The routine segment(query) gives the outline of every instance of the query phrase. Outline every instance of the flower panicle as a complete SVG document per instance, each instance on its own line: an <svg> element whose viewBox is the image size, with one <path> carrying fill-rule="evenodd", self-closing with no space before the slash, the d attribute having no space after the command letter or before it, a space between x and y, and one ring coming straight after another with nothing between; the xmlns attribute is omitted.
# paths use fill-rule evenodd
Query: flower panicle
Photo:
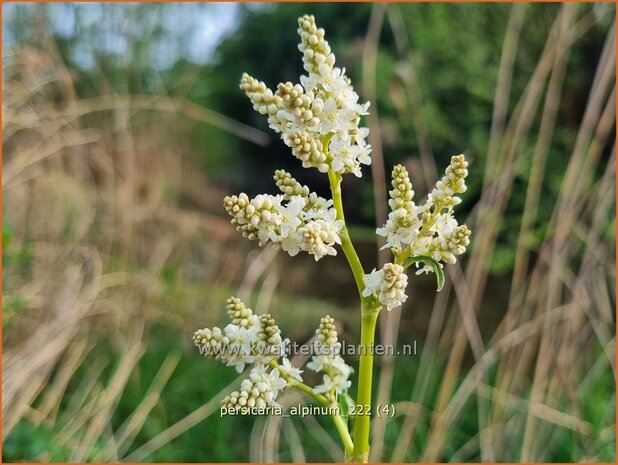
<svg viewBox="0 0 618 465"><path fill-rule="evenodd" d="M318 343L325 346L329 347L333 347L337 344L338 340L338 334L336 329L335 320L329 315L324 316L326 317L321 318L319 326L315 333Z"/></svg>
<svg viewBox="0 0 618 465"><path fill-rule="evenodd" d="M456 263L456 256L463 254L469 244L470 230L464 225L459 225L453 214L453 208L462 201L458 195L466 191L465 179L468 174L468 163L463 154L453 155L444 175L429 194L426 201L423 205L416 206L412 200L414 194L407 171L400 164L393 169L392 178L393 191L391 189L389 204L391 208L386 224L376 230L377 234L387 238L384 248L390 248L396 257L403 256L407 257L422 256L430 257L442 267L444 263L451 264ZM431 266L425 264L417 273L434 271Z"/></svg>
<svg viewBox="0 0 618 465"><path fill-rule="evenodd" d="M321 139L310 132L302 129L299 129L285 134L283 140L292 150L293 155L301 161L304 168L314 167L324 174L329 171L333 157L329 152L325 150Z"/></svg>
<svg viewBox="0 0 618 465"><path fill-rule="evenodd" d="M278 170L273 177L282 194L277 196L262 194L250 199L245 193L224 198L224 207L232 219L232 224L248 239L258 241L260 247L270 243L294 256L303 251L313 256L316 261L327 255L336 255L335 245L341 243L340 233L344 223L337 219L331 200L324 199L303 186L284 170Z"/></svg>
<svg viewBox="0 0 618 465"><path fill-rule="evenodd" d="M307 72L319 75L322 69L324 75L335 66L335 55L331 53L331 49L328 43L325 39L325 30L317 27L314 15L304 15L297 20L299 26L297 31L301 39L298 49L303 55L304 68Z"/></svg>
<svg viewBox="0 0 618 465"><path fill-rule="evenodd" d="M280 331L274 320L269 314L257 316L240 298L232 296L226 302L226 310L231 322L222 329L217 327L200 329L193 334L193 342L199 348L203 355L209 357L224 361L229 365L235 366L240 373L246 365L254 364L267 364L283 355L283 348L284 342L281 337Z"/></svg>
<svg viewBox="0 0 618 465"><path fill-rule="evenodd" d="M272 318L270 314L264 314L259 317L260 328L258 332L258 338L262 341L267 345L276 347L282 343L281 333L278 326L276 324L274 318Z"/></svg>
<svg viewBox="0 0 618 465"><path fill-rule="evenodd" d="M275 116L282 105L282 101L281 96L275 94L272 90L268 88L264 82L258 80L246 73L243 73L239 87L249 98L253 106L254 110L263 115Z"/></svg>
<svg viewBox="0 0 618 465"><path fill-rule="evenodd" d="M445 171L445 175L437 182L435 187L429 196L438 209L450 209L462 201L456 194L463 194L467 189L465 182L468 172L467 168L468 164L463 154L451 156L451 161Z"/></svg>
<svg viewBox="0 0 618 465"><path fill-rule="evenodd" d="M243 301L237 297L231 296L226 302L226 306L227 312L233 325L237 325L241 327L250 327L253 323L253 313L251 309L246 307Z"/></svg>
<svg viewBox="0 0 618 465"><path fill-rule="evenodd" d="M371 164L371 145L367 143L369 130L360 125L362 116L368 114L369 103L361 103L344 68L338 67L324 30L317 25L313 15L303 15L298 20L299 48L306 74L299 77L299 83L281 82L272 90L263 82L244 72L239 85L257 112L267 117L269 126L279 135L304 168L314 168L339 180L341 175L352 173L360 178L362 166ZM451 156L450 163L423 204L416 205L409 173L403 165L393 167L388 201L390 210L386 223L375 231L386 239L385 247L393 252L395 261L364 275L363 298L372 302L375 309L385 308L390 311L401 306L407 299L406 290L408 279L406 268L412 263L425 263L417 273L435 271L443 280L442 265L456 263L456 257L464 253L470 241L470 231L466 225L459 225L453 214L454 207L462 202L459 195L465 192L468 163L463 154ZM224 206L234 226L247 238L258 242L261 247L270 244L294 256L302 251L312 255L316 261L328 255L337 255L335 246L341 243L344 224L331 200L320 197L284 170L277 170L273 177L281 195L261 194L251 198L245 193L225 197ZM285 387L302 381L301 372L283 354L288 340L282 338L280 329L270 314L257 315L238 298L232 296L226 303L231 323L223 328L204 328L195 332L193 339L204 355L220 360L242 372L247 365L252 368L240 387L222 401L227 406L245 407L276 405L277 396ZM350 387L352 370L340 355L341 347L334 319L327 315L321 319L315 334L315 352L306 367L323 375L323 382L312 390L333 402Z"/></svg>
<svg viewBox="0 0 618 465"><path fill-rule="evenodd" d="M313 388L313 392L317 394L323 394L333 399L348 389L351 385L349 378L353 371L351 367L345 363L344 359L340 356L341 348L341 344L338 340L338 336L334 318L328 315L321 318L319 326L316 331L315 345L316 351L311 360L306 366L310 369L314 371L323 373L323 383Z"/></svg>
<svg viewBox="0 0 618 465"><path fill-rule="evenodd" d="M242 381L240 389L225 397L222 402L226 407L254 407L261 408L274 405L279 392L287 386L286 378L281 375L280 369L298 381L302 381L301 371L291 366L285 355L285 349L290 340L282 338L280 329L270 314L257 315L237 297L231 296L225 304L231 323L224 328L206 328L195 331L193 341L203 355L223 362L230 366L234 366L240 374L247 366L251 366L248 378ZM269 371L269 367L274 363L278 365Z"/></svg>
<svg viewBox="0 0 618 465"><path fill-rule="evenodd" d="M286 82L279 83L274 92L264 83L245 73L241 77L240 88L247 95L256 111L268 117L269 126L280 135L295 157L299 159L305 168L315 168L324 173L331 171L341 174L351 173L361 177L361 166L371 164L371 147L366 141L369 129L360 127L360 117L367 114L369 103L359 103L359 98L343 68L335 67L335 56L325 38L325 30L318 27L313 16L305 15L298 19L299 49L302 54L303 65L307 75L300 76L300 83Z"/></svg>

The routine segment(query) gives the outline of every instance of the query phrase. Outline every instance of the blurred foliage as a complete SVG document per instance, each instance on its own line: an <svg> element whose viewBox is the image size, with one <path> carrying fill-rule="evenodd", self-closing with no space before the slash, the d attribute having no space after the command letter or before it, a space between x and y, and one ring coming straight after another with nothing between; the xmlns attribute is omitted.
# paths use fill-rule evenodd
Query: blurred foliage
<svg viewBox="0 0 618 465"><path fill-rule="evenodd" d="M2 230L2 263L5 265L14 265L16 270L22 279L26 279L30 271L30 267L32 260L32 244L27 241L22 244L17 244L13 243L14 231L10 223L3 221ZM3 275L3 285L6 278Z"/></svg>

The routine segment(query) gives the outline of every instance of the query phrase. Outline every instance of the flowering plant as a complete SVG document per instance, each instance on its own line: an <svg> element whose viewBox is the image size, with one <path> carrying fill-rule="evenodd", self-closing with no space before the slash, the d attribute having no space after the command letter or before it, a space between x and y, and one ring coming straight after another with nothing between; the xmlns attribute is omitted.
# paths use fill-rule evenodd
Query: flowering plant
<svg viewBox="0 0 618 465"><path fill-rule="evenodd" d="M270 127L277 132L305 168L314 168L328 175L332 199L322 198L281 169L275 172L274 179L282 194L250 197L243 193L225 198L224 204L233 224L248 239L257 241L260 246L271 244L294 256L303 251L319 260L328 255L337 255L336 245L343 250L355 279L361 305L361 345L357 394L353 432L348 429L347 413L333 409L332 417L344 447L347 461L368 461L373 361L372 348L378 314L384 307L388 312L397 308L406 301L407 269L415 264L418 273L436 273L439 291L444 281L443 263L453 264L468 246L470 231L465 225L459 225L453 215L453 208L462 201L457 195L466 191L467 163L463 155L453 155L444 175L422 205L415 205L414 194L407 170L400 164L393 168L389 204L391 211L385 225L377 229L377 234L386 238L385 247L393 253L393 262L366 274L348 234L342 203L341 184L342 176L349 173L361 177L361 166L371 164L371 146L365 141L370 130L360 126L361 116L368 114L369 103L361 103L344 68L335 67L335 59L322 29L317 27L313 16L305 15L298 19L299 46L307 75L300 76L300 84L280 83L274 92L263 83L244 73L239 84L259 113L267 116ZM242 372L249 365L249 373L238 389L222 400L224 408L236 410L277 406L277 398L282 390L292 388L300 390L322 406L335 408L351 386L350 376L353 370L340 355L341 346L333 317L323 316L316 332L316 352L305 368L323 374L322 384L312 387L304 383L301 369L292 365L285 352L290 340L282 338L280 330L270 314L256 315L239 298L231 297L226 304L231 323L222 328L196 330L193 340L202 354L220 360Z"/></svg>

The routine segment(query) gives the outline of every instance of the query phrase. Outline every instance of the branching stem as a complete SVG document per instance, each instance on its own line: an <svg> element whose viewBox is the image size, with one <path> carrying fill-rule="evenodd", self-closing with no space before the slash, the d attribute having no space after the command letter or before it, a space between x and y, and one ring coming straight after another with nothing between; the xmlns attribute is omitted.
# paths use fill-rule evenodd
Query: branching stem
<svg viewBox="0 0 618 465"><path fill-rule="evenodd" d="M359 295L362 303L370 303L370 298L361 296L364 289L364 270L357 253L351 241L347 227L345 223L345 218L343 208L341 190L341 175L333 171L329 171L328 174L334 207L337 213L337 219L343 221L343 226L340 235L342 241L341 245L355 279Z"/></svg>
<svg viewBox="0 0 618 465"><path fill-rule="evenodd" d="M361 351L359 366L357 399L355 412L360 413L355 419L354 428L354 445L351 454L346 451L346 461L367 463L369 452L369 441L372 406L371 397L373 366L373 349L377 319L379 308L370 296L363 296L364 286L364 270L348 233L343 208L341 190L341 175L330 170L328 174L334 207L337 213L337 219L343 221L343 226L340 235L342 241L341 245L355 279L361 303Z"/></svg>

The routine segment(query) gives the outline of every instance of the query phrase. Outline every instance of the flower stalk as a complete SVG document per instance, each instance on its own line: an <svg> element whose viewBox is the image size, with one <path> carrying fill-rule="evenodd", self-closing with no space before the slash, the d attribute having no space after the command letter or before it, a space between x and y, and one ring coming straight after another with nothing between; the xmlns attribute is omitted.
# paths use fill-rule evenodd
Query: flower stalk
<svg viewBox="0 0 618 465"><path fill-rule="evenodd" d="M333 203L336 213L336 218L344 223L340 232L341 243L341 247L348 262L351 270L362 302L368 301L362 294L364 290L365 286L363 279L365 273L361 262L351 240L345 221L345 217L343 208L341 188L341 175L330 170L328 174Z"/></svg>
<svg viewBox="0 0 618 465"><path fill-rule="evenodd" d="M313 388L299 381L288 374L275 362L271 362L271 367L278 368L282 372L282 376L287 382L289 387L294 388L310 397L319 404L326 407L334 407L333 403L323 395L315 393ZM340 414L333 414L331 417L344 447L344 452L346 457L350 456L353 452L354 447L352 439L345 420Z"/></svg>

